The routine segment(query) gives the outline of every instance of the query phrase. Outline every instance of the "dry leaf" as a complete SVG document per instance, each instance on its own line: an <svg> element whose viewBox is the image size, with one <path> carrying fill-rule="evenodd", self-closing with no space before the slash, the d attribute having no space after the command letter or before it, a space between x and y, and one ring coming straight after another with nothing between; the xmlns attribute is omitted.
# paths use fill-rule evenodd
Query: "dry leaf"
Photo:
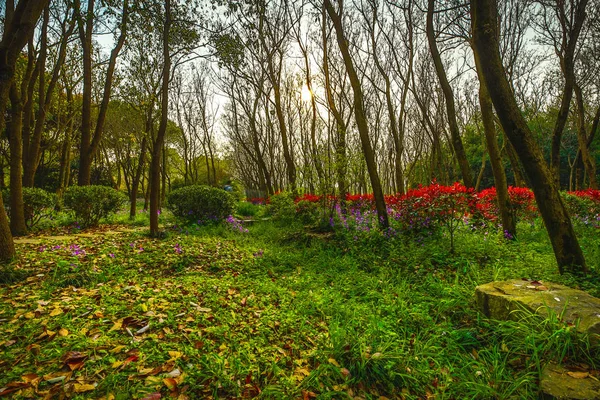
<svg viewBox="0 0 600 400"><path fill-rule="evenodd" d="M582 379L586 378L590 376L589 372L574 372L570 371L566 373L573 378L578 379Z"/></svg>
<svg viewBox="0 0 600 400"><path fill-rule="evenodd" d="M81 384L75 383L74 386L74 391L77 393L82 393L90 391L95 390L95 385L89 384Z"/></svg>
<svg viewBox="0 0 600 400"><path fill-rule="evenodd" d="M67 329L63 328L60 328L58 332L59 336L60 336L64 337L69 335L69 331Z"/></svg>
<svg viewBox="0 0 600 400"><path fill-rule="evenodd" d="M175 379L171 378L165 378L164 377L163 382L168 388L168 389L172 391L176 389L177 387L177 382Z"/></svg>

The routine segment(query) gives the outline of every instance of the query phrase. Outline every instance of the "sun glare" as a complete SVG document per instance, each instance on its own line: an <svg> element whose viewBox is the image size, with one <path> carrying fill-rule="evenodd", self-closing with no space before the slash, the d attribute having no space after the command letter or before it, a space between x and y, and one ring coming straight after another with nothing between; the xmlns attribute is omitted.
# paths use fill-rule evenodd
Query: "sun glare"
<svg viewBox="0 0 600 400"><path fill-rule="evenodd" d="M302 87L301 92L301 97L302 101L307 102L311 101L312 98L312 94L310 90L306 84L305 83Z"/></svg>

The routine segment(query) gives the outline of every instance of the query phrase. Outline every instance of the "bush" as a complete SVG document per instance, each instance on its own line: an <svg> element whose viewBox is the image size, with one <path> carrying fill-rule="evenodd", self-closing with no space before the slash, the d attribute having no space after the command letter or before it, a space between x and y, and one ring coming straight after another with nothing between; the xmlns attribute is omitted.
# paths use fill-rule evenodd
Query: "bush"
<svg viewBox="0 0 600 400"><path fill-rule="evenodd" d="M65 192L63 200L66 208L74 212L76 218L81 225L86 227L98 225L100 219L106 217L110 214L115 212L127 202L127 197L122 193L108 186L90 185L92 186L71 186Z"/></svg>
<svg viewBox="0 0 600 400"><path fill-rule="evenodd" d="M585 192L573 192L567 193L561 192L562 198L569 213L572 219L580 222L586 225L596 227L600 226L600 201L593 197L585 195Z"/></svg>
<svg viewBox="0 0 600 400"><path fill-rule="evenodd" d="M53 212L56 205L57 199L56 195L39 188L33 188L23 187L23 192L24 210L26 226L30 229L32 228L44 217L50 216ZM2 193L3 200L7 213L10 218L10 195L8 191L4 190Z"/></svg>
<svg viewBox="0 0 600 400"><path fill-rule="evenodd" d="M296 203L296 213L302 222L306 224L312 224L317 222L319 218L319 207L317 203L306 200L301 200Z"/></svg>
<svg viewBox="0 0 600 400"><path fill-rule="evenodd" d="M253 217L257 215L260 210L261 207L259 205L246 201L242 201L237 203L237 209L236 213L241 216L248 217Z"/></svg>
<svg viewBox="0 0 600 400"><path fill-rule="evenodd" d="M272 215L274 219L279 220L289 220L294 218L296 211L296 207L292 193L282 192L273 195L269 198L270 202L268 207L268 211L270 215Z"/></svg>
<svg viewBox="0 0 600 400"><path fill-rule="evenodd" d="M190 221L195 221L200 224L215 221L223 220L233 212L235 205L234 199L230 194L223 190L218 188L200 185L191 185L173 191L169 194L167 207L171 210L176 217Z"/></svg>

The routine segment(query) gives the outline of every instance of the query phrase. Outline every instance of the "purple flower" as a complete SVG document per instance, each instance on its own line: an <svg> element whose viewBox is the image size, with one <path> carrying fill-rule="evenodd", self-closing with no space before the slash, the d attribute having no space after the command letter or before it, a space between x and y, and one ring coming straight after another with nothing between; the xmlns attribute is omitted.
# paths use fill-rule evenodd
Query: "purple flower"
<svg viewBox="0 0 600 400"><path fill-rule="evenodd" d="M46 251L47 247L46 245L43 245L39 247L38 250L39 252L43 252Z"/></svg>
<svg viewBox="0 0 600 400"><path fill-rule="evenodd" d="M174 249L177 254L181 254L182 253L182 249L179 243L177 243L174 247Z"/></svg>
<svg viewBox="0 0 600 400"><path fill-rule="evenodd" d="M113 258L117 258L116 257L114 253L109 253L109 257Z"/></svg>
<svg viewBox="0 0 600 400"><path fill-rule="evenodd" d="M70 248L71 251L73 256L77 256L81 255L85 256L86 255L86 251L76 244L71 244L69 248Z"/></svg>
<svg viewBox="0 0 600 400"><path fill-rule="evenodd" d="M265 252L261 249L260 248L257 252L253 253L253 256L256 258L262 257L264 253Z"/></svg>
<svg viewBox="0 0 600 400"><path fill-rule="evenodd" d="M52 247L53 250L57 250L61 249L61 246L60 245L56 245Z"/></svg>

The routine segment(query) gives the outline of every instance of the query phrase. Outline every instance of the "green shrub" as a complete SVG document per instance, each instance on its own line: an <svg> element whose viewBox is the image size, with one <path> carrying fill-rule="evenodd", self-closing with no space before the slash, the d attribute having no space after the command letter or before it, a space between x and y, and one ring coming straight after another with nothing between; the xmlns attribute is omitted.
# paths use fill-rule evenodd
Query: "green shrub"
<svg viewBox="0 0 600 400"><path fill-rule="evenodd" d="M305 200L302 200L296 203L296 214L303 223L308 224L313 224L317 222L319 218L319 206L317 203Z"/></svg>
<svg viewBox="0 0 600 400"><path fill-rule="evenodd" d="M23 187L23 192L24 210L26 226L30 229L32 228L44 217L50 216L54 211L56 205L57 199L56 195L39 188L33 188ZM10 195L9 191L5 190L2 193L3 200L7 213L10 218Z"/></svg>
<svg viewBox="0 0 600 400"><path fill-rule="evenodd" d="M569 193L561 192L562 198L570 215L572 216L576 216L580 218L593 218L600 213L600 203L595 201L588 197L580 196L573 194Z"/></svg>
<svg viewBox="0 0 600 400"><path fill-rule="evenodd" d="M259 212L261 207L258 205L246 201L242 201L237 203L237 207L236 211L237 215L243 216L246 217L252 217L256 216Z"/></svg>
<svg viewBox="0 0 600 400"><path fill-rule="evenodd" d="M274 195L270 197L269 201L268 212L274 219L279 220L289 220L294 218L296 211L296 207L293 195L287 192L282 192Z"/></svg>
<svg viewBox="0 0 600 400"><path fill-rule="evenodd" d="M120 192L108 186L90 185L92 186L71 186L65 192L63 200L65 208L71 210L75 215L75 217L82 226L97 226L101 218L105 218L112 213L117 212L127 201L127 196Z"/></svg>
<svg viewBox="0 0 600 400"><path fill-rule="evenodd" d="M213 221L219 221L224 219L233 213L235 203L234 199L230 194L223 190L218 188L200 185L191 185L173 191L169 194L167 207L171 210L176 217L201 224Z"/></svg>

